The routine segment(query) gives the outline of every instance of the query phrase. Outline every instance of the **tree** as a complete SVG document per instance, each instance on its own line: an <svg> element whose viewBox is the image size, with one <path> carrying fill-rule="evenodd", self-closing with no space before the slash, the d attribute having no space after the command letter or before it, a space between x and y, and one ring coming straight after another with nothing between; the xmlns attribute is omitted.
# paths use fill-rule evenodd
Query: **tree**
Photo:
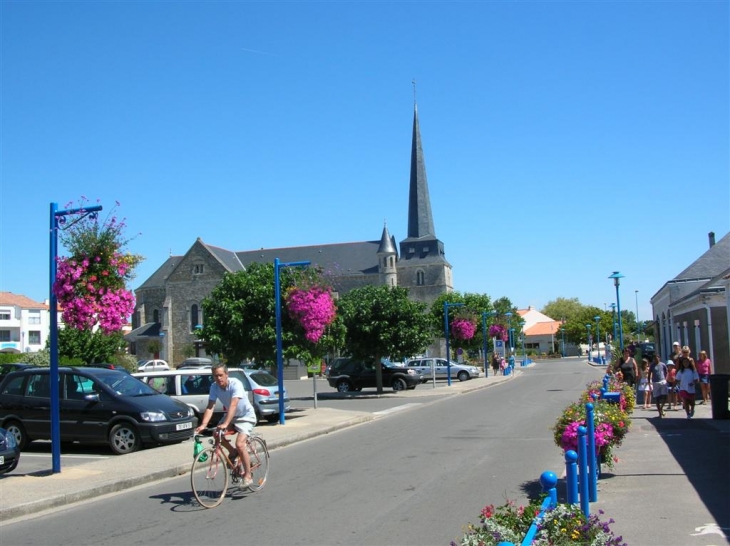
<svg viewBox="0 0 730 546"><path fill-rule="evenodd" d="M345 338L345 346L352 357L375 363L377 388L379 393L383 392L382 373L379 363L384 356L399 360L421 353L430 343L433 335L429 317L424 304L409 299L407 289L399 287L379 286L366 286L349 291L338 300L338 312L341 316L346 329Z"/></svg>
<svg viewBox="0 0 730 546"><path fill-rule="evenodd" d="M466 293L462 294L457 291L447 293L441 294L432 304L429 313L433 330L443 336L444 332L444 303L460 303L464 306L454 306L448 307L450 330L450 342L452 346L461 348L471 351L477 351L483 347L482 312L494 312L490 297L486 294ZM475 323L476 331L473 337L467 340L455 338L452 326L454 319L465 318ZM494 317L490 316L488 324L494 324Z"/></svg>
<svg viewBox="0 0 730 546"><path fill-rule="evenodd" d="M100 330L93 331L73 328L60 328L58 332L58 341L59 361L74 364L114 363L118 356L124 353L126 343L121 332L114 332L107 334ZM51 344L49 339L47 345Z"/></svg>
<svg viewBox="0 0 730 546"><path fill-rule="evenodd" d="M253 263L244 271L226 274L202 304L205 322L199 336L205 340L207 351L224 355L228 361L236 363L249 358L260 364L272 365L276 359L276 332L274 278L274 264ZM329 347L336 345L341 336L336 325L330 325L316 343L307 341L305 331L301 324L291 317L285 306L286 292L301 283L302 275L289 268L281 268L280 273L282 312L282 337L284 357L306 360L320 356ZM325 284L320 272L311 267L305 275L311 285L315 283Z"/></svg>
<svg viewBox="0 0 730 546"><path fill-rule="evenodd" d="M564 298L560 297L550 301L545 305L541 311L544 314L555 320L571 320L576 317L582 311L585 306L581 304L577 298Z"/></svg>

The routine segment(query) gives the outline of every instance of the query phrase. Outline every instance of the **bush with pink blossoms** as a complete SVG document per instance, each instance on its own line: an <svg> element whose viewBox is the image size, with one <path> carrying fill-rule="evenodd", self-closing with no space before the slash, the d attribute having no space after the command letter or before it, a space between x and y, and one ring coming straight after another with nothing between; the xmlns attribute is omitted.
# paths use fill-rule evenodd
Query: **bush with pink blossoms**
<svg viewBox="0 0 730 546"><path fill-rule="evenodd" d="M508 337L507 329L503 325L499 324L494 324L489 327L488 333L490 337L500 339L498 340L507 341Z"/></svg>
<svg viewBox="0 0 730 546"><path fill-rule="evenodd" d="M312 343L318 343L327 326L331 324L335 318L336 312L330 288L314 285L306 288L293 287L288 290L285 297L287 309L291 317L301 325L304 330L306 339Z"/></svg>

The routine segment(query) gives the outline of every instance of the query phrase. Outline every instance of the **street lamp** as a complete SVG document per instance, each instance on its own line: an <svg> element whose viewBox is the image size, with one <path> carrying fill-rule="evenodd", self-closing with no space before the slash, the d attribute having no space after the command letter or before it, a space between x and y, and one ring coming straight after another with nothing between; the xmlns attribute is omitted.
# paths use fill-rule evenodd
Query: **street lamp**
<svg viewBox="0 0 730 546"><path fill-rule="evenodd" d="M589 362L592 361L592 354L591 333L591 328L592 328L591 324L586 324L587 332L588 346L589 356Z"/></svg>
<svg viewBox="0 0 730 546"><path fill-rule="evenodd" d="M285 267L294 267L307 266L312 262L308 261L280 263L279 259L275 257L274 264L275 274L274 279L275 301L276 335L276 350L279 402L279 416L280 424L285 425L284 383L283 380L283 356L281 318L280 270Z"/></svg>
<svg viewBox="0 0 730 546"><path fill-rule="evenodd" d="M636 318L637 334L637 338L639 342L641 342L641 338L640 334L641 330L639 321L638 302L638 290L635 290L636 308Z"/></svg>
<svg viewBox="0 0 730 546"><path fill-rule="evenodd" d="M465 305L462 303L454 303L444 302L443 306L444 316L444 327L446 343L447 376L447 385L451 387L451 370L450 355L449 332L448 309L451 307L461 307Z"/></svg>
<svg viewBox="0 0 730 546"><path fill-rule="evenodd" d="M484 368L485 373L485 377L488 377L488 370L489 366L487 360L488 341L487 324L487 317L496 315L496 311L489 312L485 311L482 311L483 342Z"/></svg>
<svg viewBox="0 0 730 546"><path fill-rule="evenodd" d="M512 352L513 348L513 342L512 333L511 322L512 312L506 312L505 315L508 319L508 341L510 348L510 353Z"/></svg>
<svg viewBox="0 0 730 546"><path fill-rule="evenodd" d="M58 303L53 288L57 272L57 261L58 231L67 229L87 217L97 219L97 212L102 210L102 206L86 207L59 211L57 203L50 203L50 212L49 270L50 276L49 288L50 342L50 398L52 469L52 473L59 473L61 469L60 436L60 410L59 387L58 358L58 328L57 309ZM73 221L67 224L67 216L77 216Z"/></svg>
<svg viewBox="0 0 730 546"><path fill-rule="evenodd" d="M525 366L526 362L525 337L524 327L525 321L523 320L520 321L521 336L521 340L523 356L521 366Z"/></svg>
<svg viewBox="0 0 730 546"><path fill-rule="evenodd" d="M612 308L612 321L613 333L613 337L612 341L615 341L617 336L616 327L616 304L614 303L609 304Z"/></svg>
<svg viewBox="0 0 730 546"><path fill-rule="evenodd" d="M600 331L599 322L601 317L599 316L595 316L594 319L596 322L596 332L597 346L597 350L598 364L601 364L600 341Z"/></svg>
<svg viewBox="0 0 730 546"><path fill-rule="evenodd" d="M615 270L608 278L614 279L614 283L616 292L616 302L618 317L619 336L620 350L622 353L624 348L623 339L623 334L621 313L619 293L620 278L625 277Z"/></svg>
<svg viewBox="0 0 730 546"><path fill-rule="evenodd" d="M565 343L565 320L563 317L561 325L562 341L562 351L561 353L563 358L567 357L566 356Z"/></svg>

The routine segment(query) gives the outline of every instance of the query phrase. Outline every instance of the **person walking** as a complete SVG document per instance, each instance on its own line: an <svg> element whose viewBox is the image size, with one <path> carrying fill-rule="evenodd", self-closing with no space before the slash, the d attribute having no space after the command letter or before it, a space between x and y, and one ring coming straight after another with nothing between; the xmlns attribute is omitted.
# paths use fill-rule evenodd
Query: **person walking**
<svg viewBox="0 0 730 546"><path fill-rule="evenodd" d="M650 404L652 384L650 383L649 374L649 364L648 359L644 358L642 360L642 367L639 380L638 389L642 393L643 399L643 409L647 410L650 409Z"/></svg>
<svg viewBox="0 0 730 546"><path fill-rule="evenodd" d="M712 372L712 363L707 354L703 349L699 354L698 360L696 362L696 368L699 378L702 395L702 400L698 403L705 404L709 403L711 394L710 391L709 377Z"/></svg>
<svg viewBox="0 0 730 546"><path fill-rule="evenodd" d="M667 376L668 398L668 410L677 410L679 405L676 378L676 365L672 359L668 359L666 363L668 370Z"/></svg>
<svg viewBox="0 0 730 546"><path fill-rule="evenodd" d="M622 356L617 363L615 371L617 372L621 372L624 382L632 387L635 387L636 381L638 374L638 367L634 358L632 357L629 349L625 348Z"/></svg>
<svg viewBox="0 0 730 546"><path fill-rule="evenodd" d="M665 417L664 409L668 396L668 384L667 380L668 372L668 368L666 364L661 361L659 354L654 354L653 362L649 370L649 375L652 385L652 391L653 399L657 409L660 418Z"/></svg>
<svg viewBox="0 0 730 546"><path fill-rule="evenodd" d="M699 381L699 377L696 370L694 362L691 358L689 347L686 346L682 348L682 354L678 359L676 378L679 389L679 395L688 418L694 417L695 403L695 386Z"/></svg>
<svg viewBox="0 0 730 546"><path fill-rule="evenodd" d="M493 375L497 377L500 367L500 359L498 353L495 351L492 358L491 366L493 370Z"/></svg>

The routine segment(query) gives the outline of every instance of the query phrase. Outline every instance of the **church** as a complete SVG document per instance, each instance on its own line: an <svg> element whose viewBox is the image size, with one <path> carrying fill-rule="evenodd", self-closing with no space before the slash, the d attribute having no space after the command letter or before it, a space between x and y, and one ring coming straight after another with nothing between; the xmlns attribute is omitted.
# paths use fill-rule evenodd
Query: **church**
<svg viewBox="0 0 730 546"><path fill-rule="evenodd" d="M408 288L411 298L429 305L440 295L453 290L452 269L445 256L444 244L435 234L416 104L414 106L408 211L407 237L397 245L395 238L384 225L380 238L369 241L325 244L297 247L234 251L214 246L198 238L183 256L171 256L135 290L136 308L132 320L133 330L124 337L130 344L130 352L141 358L161 357L173 365L196 353L195 348L200 346L195 327L204 323L202 302L218 284L225 274L245 270L246 266L254 262L273 263L276 257L283 263L305 261L322 268L339 294L366 285L388 285Z"/></svg>

